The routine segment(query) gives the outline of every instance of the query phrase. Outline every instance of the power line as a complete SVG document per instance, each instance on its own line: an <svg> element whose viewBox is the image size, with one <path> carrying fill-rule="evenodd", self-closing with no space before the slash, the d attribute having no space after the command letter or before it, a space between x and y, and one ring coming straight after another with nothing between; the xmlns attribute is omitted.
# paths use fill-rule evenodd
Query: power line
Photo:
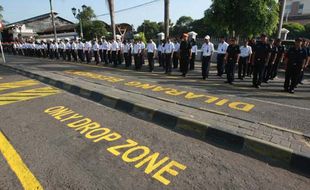
<svg viewBox="0 0 310 190"><path fill-rule="evenodd" d="M152 0L154 1L150 1L145 3L130 7L122 9L115 11L115 13L125 12L126 11L134 9L145 6L150 4L154 4L153 3L161 1L162 0ZM95 17L108 16L110 15L110 13L105 13L103 14L98 15Z"/></svg>

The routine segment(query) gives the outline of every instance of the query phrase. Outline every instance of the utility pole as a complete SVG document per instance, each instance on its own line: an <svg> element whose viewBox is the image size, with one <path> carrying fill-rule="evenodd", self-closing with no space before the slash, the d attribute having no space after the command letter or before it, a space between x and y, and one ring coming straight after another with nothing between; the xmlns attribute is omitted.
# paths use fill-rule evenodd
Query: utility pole
<svg viewBox="0 0 310 190"><path fill-rule="evenodd" d="M115 40L116 36L116 32L115 21L115 17L114 4L114 0L107 0L109 5L109 9L111 22L112 34L113 39Z"/></svg>
<svg viewBox="0 0 310 190"><path fill-rule="evenodd" d="M165 0L164 3L164 18L165 22L164 20L165 32L165 38L169 37L169 27L170 23L168 22L170 22L169 13L170 0Z"/></svg>
<svg viewBox="0 0 310 190"><path fill-rule="evenodd" d="M52 5L52 0L49 0L50 4L50 8L52 20L52 22L54 33L54 40L57 41L57 33L55 23L54 15Z"/></svg>
<svg viewBox="0 0 310 190"><path fill-rule="evenodd" d="M279 19L280 17L279 21L278 30L277 36L278 34L278 38L281 38L281 31L283 24L284 17L286 4L286 0L279 0L280 8L280 12Z"/></svg>

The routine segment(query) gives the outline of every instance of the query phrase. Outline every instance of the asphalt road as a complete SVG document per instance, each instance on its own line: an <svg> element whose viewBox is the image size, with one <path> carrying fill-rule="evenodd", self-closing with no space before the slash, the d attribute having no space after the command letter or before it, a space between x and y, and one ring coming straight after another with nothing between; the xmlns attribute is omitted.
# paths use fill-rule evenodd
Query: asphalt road
<svg viewBox="0 0 310 190"><path fill-rule="evenodd" d="M232 115L232 116L257 122L262 122L310 134L310 122L309 118L310 110L310 84L309 75L306 76L305 84L299 87L294 95L281 92L283 88L283 73L280 73L280 78L270 82L269 84L263 84L263 88L258 90L251 88L251 79L247 78L243 82L237 79L234 86L223 84L224 80L217 77L213 68L210 78L205 81L201 80L199 68L195 71L191 72L187 78L180 77L178 72L174 72L172 76L166 76L158 67L155 73L142 72L138 72L121 68L116 68L97 66L67 64L52 62L49 60L36 59L21 57L8 57L8 64L22 68L30 69L38 71L48 71L61 76L66 76L80 79L81 81L99 84L116 88L132 93L138 93L158 99L163 99L171 101L187 106L212 110ZM231 108L230 103L239 102L252 105L254 107L247 111ZM165 93L168 91L153 91L158 86L167 89L172 89L176 90L173 95ZM98 77L98 76L109 77L113 77L121 80L118 82L111 82ZM205 98L184 98L190 92L197 95L203 95ZM141 85L148 85L153 88L141 87ZM176 92L181 94L176 95Z"/></svg>
<svg viewBox="0 0 310 190"><path fill-rule="evenodd" d="M20 76L1 67L0 72L0 126L1 132L4 136L0 136L1 142L7 141L11 144L11 148L3 143L0 144L0 189L19 189L28 185L38 185L45 189L132 189L136 190L143 189L236 189L306 189L310 186L309 178L280 168L271 166L255 159L227 150L216 147L199 140L179 134L164 128L132 117L128 115L42 84L31 81L27 78ZM158 155L153 164L146 158ZM17 159L12 154L18 154L22 160ZM82 122L89 122L93 125L86 126ZM28 168L29 173L21 172ZM115 147L126 144L127 147ZM74 114L76 118L69 119ZM21 162L26 166L21 168ZM98 130L96 134L94 130Z"/></svg>

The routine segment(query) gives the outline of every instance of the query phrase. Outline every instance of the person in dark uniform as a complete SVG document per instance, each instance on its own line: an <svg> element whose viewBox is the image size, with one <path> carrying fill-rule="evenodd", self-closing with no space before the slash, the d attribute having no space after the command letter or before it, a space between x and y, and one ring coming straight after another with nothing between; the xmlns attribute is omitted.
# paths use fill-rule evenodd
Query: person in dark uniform
<svg viewBox="0 0 310 190"><path fill-rule="evenodd" d="M271 80L272 80L277 77L279 65L283 62L285 50L285 47L281 44L281 42L282 44L281 39L277 39L275 42L275 46L277 47L278 51L277 56L273 65L271 72Z"/></svg>
<svg viewBox="0 0 310 190"><path fill-rule="evenodd" d="M303 39L302 45L302 49L303 47L306 51L307 55L308 58L310 55L308 43L306 39ZM301 84L302 86L303 82L304 75L304 71L306 68L308 63L308 59L307 61L304 68L302 68L302 69L299 80L298 79L298 84Z"/></svg>
<svg viewBox="0 0 310 190"><path fill-rule="evenodd" d="M264 83L268 83L269 79L271 78L271 74L273 66L275 63L277 57L278 51L278 49L276 45L275 46L275 42L272 38L270 41L270 49L271 47L270 54L271 52L270 57L270 58L267 66L264 71L264 76L263 81Z"/></svg>
<svg viewBox="0 0 310 190"><path fill-rule="evenodd" d="M252 76L253 72L253 66L252 61L250 61L248 62L247 71L247 76L250 77ZM254 48L256 44L256 40L257 39L253 38L249 41L249 45L252 49L252 53L254 53L255 49Z"/></svg>
<svg viewBox="0 0 310 190"><path fill-rule="evenodd" d="M239 45L236 44L236 39L234 38L232 38L230 42L230 45L228 46L224 60L225 64L227 77L227 81L224 82L232 85L234 81L234 78L236 65L239 61L240 53L240 49Z"/></svg>
<svg viewBox="0 0 310 190"><path fill-rule="evenodd" d="M285 75L284 90L285 92L294 93L294 89L296 86L302 70L305 67L307 59L307 54L306 49L302 48L302 39L298 37L295 41L295 46L290 48L287 53L285 60L286 70Z"/></svg>
<svg viewBox="0 0 310 190"><path fill-rule="evenodd" d="M261 37L261 41L257 43L254 47L254 51L252 60L253 68L253 87L258 88L260 88L261 83L263 79L263 76L265 67L269 61L270 57L270 46L267 42L267 36L264 34L262 34Z"/></svg>
<svg viewBox="0 0 310 190"><path fill-rule="evenodd" d="M182 74L183 78L184 76L185 78L188 71L189 66L189 62L191 58L191 49L192 47L189 41L188 40L188 34L183 34L182 36L182 40L180 44L180 50L179 48L180 56L180 70Z"/></svg>

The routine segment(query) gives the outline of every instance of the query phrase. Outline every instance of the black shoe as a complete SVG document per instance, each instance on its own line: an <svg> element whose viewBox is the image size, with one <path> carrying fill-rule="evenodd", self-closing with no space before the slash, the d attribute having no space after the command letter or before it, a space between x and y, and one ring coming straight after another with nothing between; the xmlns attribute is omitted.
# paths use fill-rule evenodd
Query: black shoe
<svg viewBox="0 0 310 190"><path fill-rule="evenodd" d="M226 84L230 82L226 81L224 81L225 84L226 82Z"/></svg>
<svg viewBox="0 0 310 190"><path fill-rule="evenodd" d="M201 78L204 80L206 80L206 77Z"/></svg>
<svg viewBox="0 0 310 190"><path fill-rule="evenodd" d="M256 85L255 88L259 89L260 87L260 85Z"/></svg>
<svg viewBox="0 0 310 190"><path fill-rule="evenodd" d="M230 85L234 85L234 83L233 82L229 82Z"/></svg>
<svg viewBox="0 0 310 190"><path fill-rule="evenodd" d="M289 93L294 94L294 90L290 90Z"/></svg>
<svg viewBox="0 0 310 190"><path fill-rule="evenodd" d="M288 88L284 88L283 92L289 92L289 89Z"/></svg>

